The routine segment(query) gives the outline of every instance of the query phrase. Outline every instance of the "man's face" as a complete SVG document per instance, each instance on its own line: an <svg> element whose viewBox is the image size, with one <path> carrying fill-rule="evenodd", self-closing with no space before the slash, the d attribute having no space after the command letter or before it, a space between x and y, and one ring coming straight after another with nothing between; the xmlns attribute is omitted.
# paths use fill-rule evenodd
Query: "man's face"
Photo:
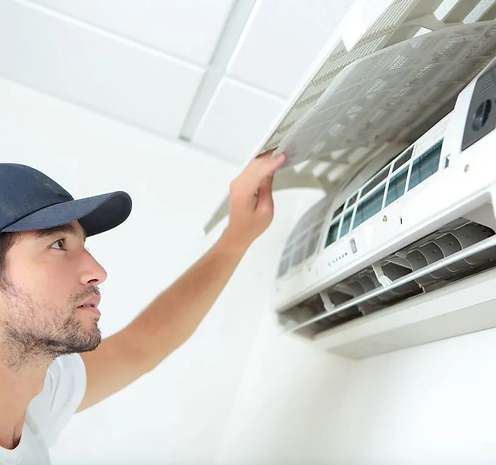
<svg viewBox="0 0 496 465"><path fill-rule="evenodd" d="M74 221L68 225L53 230L23 232L7 254L3 283L0 290L0 341L12 348L13 364L23 364L21 359L39 355L53 358L59 355L94 350L102 340L98 326L99 314L95 309L99 301L99 292L97 286L106 280L106 273L85 248L84 231L78 222Z"/></svg>

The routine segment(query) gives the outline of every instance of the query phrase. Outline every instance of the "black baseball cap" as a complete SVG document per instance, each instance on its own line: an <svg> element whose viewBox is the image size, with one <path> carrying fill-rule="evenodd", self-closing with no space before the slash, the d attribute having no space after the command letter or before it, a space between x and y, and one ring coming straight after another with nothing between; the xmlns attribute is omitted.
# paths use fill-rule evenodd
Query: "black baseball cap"
<svg viewBox="0 0 496 465"><path fill-rule="evenodd" d="M0 163L0 233L47 229L67 224L77 219L89 237L107 231L123 223L131 213L132 205L131 197L125 192L118 191L75 200L70 193L53 180L43 173L26 165L10 163Z"/></svg>

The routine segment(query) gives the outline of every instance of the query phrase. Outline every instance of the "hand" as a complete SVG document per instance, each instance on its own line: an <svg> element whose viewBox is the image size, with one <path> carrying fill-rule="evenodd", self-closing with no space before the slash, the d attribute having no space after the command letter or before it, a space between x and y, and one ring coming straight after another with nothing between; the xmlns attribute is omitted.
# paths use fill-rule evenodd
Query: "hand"
<svg viewBox="0 0 496 465"><path fill-rule="evenodd" d="M238 176L230 184L230 204L229 223L225 232L236 245L246 248L269 227L273 219L274 209L272 193L272 186L274 174L285 162L287 157L284 153L275 158L271 157L273 149L260 155L250 162Z"/></svg>

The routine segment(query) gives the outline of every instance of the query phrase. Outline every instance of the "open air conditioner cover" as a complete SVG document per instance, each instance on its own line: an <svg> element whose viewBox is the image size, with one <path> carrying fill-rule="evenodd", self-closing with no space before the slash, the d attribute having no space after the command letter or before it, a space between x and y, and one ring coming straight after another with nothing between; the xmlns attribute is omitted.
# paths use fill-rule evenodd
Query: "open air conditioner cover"
<svg viewBox="0 0 496 465"><path fill-rule="evenodd" d="M302 83L288 102L288 106L248 162L260 153L276 148L274 155L284 150L291 157L287 167L277 173L274 182L274 190L295 187L318 187L330 192L351 179L379 152L390 155L407 146L452 110L456 97L463 87L480 72L496 53L495 25L492 21L496 18L496 1L395 0L383 0L376 2L356 1L339 29L330 39ZM228 197L226 197L206 226L207 233L228 213ZM347 50L345 42L353 48Z"/></svg>

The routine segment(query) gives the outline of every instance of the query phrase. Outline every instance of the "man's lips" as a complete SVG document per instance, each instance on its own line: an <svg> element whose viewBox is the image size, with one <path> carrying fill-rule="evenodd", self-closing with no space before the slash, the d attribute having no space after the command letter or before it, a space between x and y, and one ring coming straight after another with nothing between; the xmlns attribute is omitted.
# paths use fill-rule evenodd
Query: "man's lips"
<svg viewBox="0 0 496 465"><path fill-rule="evenodd" d="M96 309L100 303L100 297L96 295L93 295L85 300L82 304L77 307L80 308L94 308Z"/></svg>

